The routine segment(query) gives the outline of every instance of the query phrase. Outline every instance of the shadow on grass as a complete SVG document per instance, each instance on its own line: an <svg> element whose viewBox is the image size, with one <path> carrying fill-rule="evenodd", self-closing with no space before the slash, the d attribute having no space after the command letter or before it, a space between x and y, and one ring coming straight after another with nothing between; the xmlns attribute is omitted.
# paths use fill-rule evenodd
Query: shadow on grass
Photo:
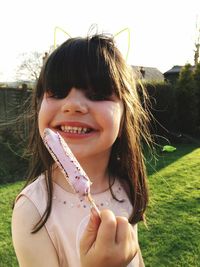
<svg viewBox="0 0 200 267"><path fill-rule="evenodd" d="M157 172L163 168L164 168L178 160L184 156L190 153L196 149L200 147L199 144L195 143L191 143L185 144L186 143L180 144L182 143L178 144L171 144L177 149L173 152L162 152L162 150L163 146L159 145L155 150L155 152L151 152L146 150L145 154L146 160L146 164L148 175L151 175Z"/></svg>

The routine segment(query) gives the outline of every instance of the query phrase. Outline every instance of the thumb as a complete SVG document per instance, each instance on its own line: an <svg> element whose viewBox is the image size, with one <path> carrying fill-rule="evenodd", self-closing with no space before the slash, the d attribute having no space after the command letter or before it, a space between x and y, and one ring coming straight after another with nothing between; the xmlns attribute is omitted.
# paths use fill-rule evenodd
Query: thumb
<svg viewBox="0 0 200 267"><path fill-rule="evenodd" d="M96 239L97 235L97 234L101 220L99 216L99 215L93 207L91 210L91 212L90 219L86 228L80 241L80 254L82 254L86 255L88 251L89 251Z"/></svg>

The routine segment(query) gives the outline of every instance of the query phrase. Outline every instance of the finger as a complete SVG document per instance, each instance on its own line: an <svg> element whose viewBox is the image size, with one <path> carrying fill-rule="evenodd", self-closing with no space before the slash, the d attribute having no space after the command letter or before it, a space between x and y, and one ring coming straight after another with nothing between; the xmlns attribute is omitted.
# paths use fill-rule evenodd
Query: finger
<svg viewBox="0 0 200 267"><path fill-rule="evenodd" d="M116 243L119 245L121 253L124 255L124 259L127 263L131 261L135 256L137 254L138 248L138 244L136 240L134 231L131 224L129 224L128 219L124 217L118 217L116 218L117 222L117 226Z"/></svg>
<svg viewBox="0 0 200 267"><path fill-rule="evenodd" d="M134 258L137 253L138 253L139 247L138 241L136 235L136 234L131 224L129 224L129 245L131 253L130 256L132 258Z"/></svg>
<svg viewBox="0 0 200 267"><path fill-rule="evenodd" d="M130 232L128 219L125 217L116 217L117 222L116 237L116 243L122 243L122 246L126 241L126 240L130 238Z"/></svg>
<svg viewBox="0 0 200 267"><path fill-rule="evenodd" d="M102 246L103 244L107 246L111 246L115 243L116 235L116 231L117 225L116 218L113 212L109 210L102 210L100 214L101 218L101 223L99 227L98 235L97 236L97 246L98 244Z"/></svg>
<svg viewBox="0 0 200 267"><path fill-rule="evenodd" d="M80 241L80 253L86 255L87 253L90 249L94 243L96 239L97 235L97 234L101 220L99 216L94 208L92 208L91 211L90 219L86 228Z"/></svg>

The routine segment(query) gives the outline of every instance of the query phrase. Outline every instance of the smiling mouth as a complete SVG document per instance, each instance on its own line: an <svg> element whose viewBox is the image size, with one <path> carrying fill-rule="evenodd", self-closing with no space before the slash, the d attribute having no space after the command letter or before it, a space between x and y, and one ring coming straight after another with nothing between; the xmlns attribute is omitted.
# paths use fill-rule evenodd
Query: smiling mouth
<svg viewBox="0 0 200 267"><path fill-rule="evenodd" d="M93 130L90 128L83 127L79 127L65 126L64 125L60 127L62 131L66 133L81 134L86 134L91 132Z"/></svg>

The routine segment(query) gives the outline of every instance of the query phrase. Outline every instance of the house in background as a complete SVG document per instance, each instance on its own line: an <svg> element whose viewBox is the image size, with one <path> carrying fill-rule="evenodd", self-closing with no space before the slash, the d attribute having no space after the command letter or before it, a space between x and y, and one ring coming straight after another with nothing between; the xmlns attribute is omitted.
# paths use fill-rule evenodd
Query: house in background
<svg viewBox="0 0 200 267"><path fill-rule="evenodd" d="M181 70L183 66L176 65L174 66L169 70L164 73L164 74L165 81L167 81L171 83L177 82L176 81L178 78Z"/></svg>
<svg viewBox="0 0 200 267"><path fill-rule="evenodd" d="M150 67L136 66L132 66L134 73L135 73L137 78L143 80L145 80L147 82L163 82L164 80L164 75L156 68Z"/></svg>
<svg viewBox="0 0 200 267"><path fill-rule="evenodd" d="M171 69L164 73L164 77L165 81L167 81L171 83L175 83L177 80L181 71L181 69L185 66L176 65L171 68ZM194 69L195 67L193 66L190 68Z"/></svg>

